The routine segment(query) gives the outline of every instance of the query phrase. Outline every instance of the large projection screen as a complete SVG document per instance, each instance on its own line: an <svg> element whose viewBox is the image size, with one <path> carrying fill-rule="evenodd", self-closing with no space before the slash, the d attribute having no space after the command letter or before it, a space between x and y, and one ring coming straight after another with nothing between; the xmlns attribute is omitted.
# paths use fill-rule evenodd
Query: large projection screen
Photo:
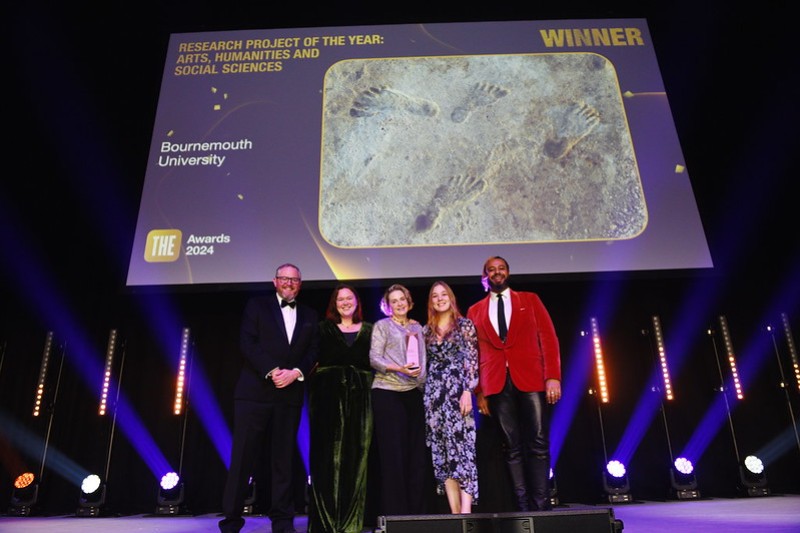
<svg viewBox="0 0 800 533"><path fill-rule="evenodd" d="M287 261L299 265L306 280L421 278L475 275L488 255L506 256L517 274L599 272L709 268L713 266L645 19L615 19L421 24L232 31L173 34L170 39L128 273L127 286L257 283L271 280L276 266Z"/></svg>

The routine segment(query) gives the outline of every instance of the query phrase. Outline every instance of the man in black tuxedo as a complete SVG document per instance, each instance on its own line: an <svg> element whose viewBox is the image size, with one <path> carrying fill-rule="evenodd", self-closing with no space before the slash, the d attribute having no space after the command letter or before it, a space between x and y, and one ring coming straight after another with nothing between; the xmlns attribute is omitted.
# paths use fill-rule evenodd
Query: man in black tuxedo
<svg viewBox="0 0 800 533"><path fill-rule="evenodd" d="M222 533L238 533L245 523L242 515L249 479L265 446L269 446L271 462L271 505L268 513L274 533L294 533L293 461L304 396L304 381L318 357L318 314L313 310L294 301L301 288L301 272L294 264L284 264L277 268L273 282L277 292L252 297L246 305L241 326L240 346L244 361L234 394L234 430L230 467L223 495L223 518L218 525Z"/></svg>

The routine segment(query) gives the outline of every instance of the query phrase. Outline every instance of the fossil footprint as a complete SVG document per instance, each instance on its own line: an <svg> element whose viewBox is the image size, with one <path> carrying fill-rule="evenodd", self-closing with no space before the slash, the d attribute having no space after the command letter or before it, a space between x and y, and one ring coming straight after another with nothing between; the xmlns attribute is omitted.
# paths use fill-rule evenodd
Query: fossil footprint
<svg viewBox="0 0 800 533"><path fill-rule="evenodd" d="M409 113L415 115L431 117L438 115L439 107L435 102L421 98L412 97L401 92L384 86L370 88L361 92L354 100L350 110L350 115L357 118L373 116L381 112L392 112L396 111Z"/></svg>
<svg viewBox="0 0 800 533"><path fill-rule="evenodd" d="M468 175L456 175L448 178L446 182L437 188L431 201L427 206L422 214L418 215L415 221L415 231L422 232L430 230L437 224L442 214L449 209L454 209L470 201L486 190L487 184L483 179Z"/></svg>
<svg viewBox="0 0 800 533"><path fill-rule="evenodd" d="M467 96L461 104L455 108L451 114L451 120L457 123L461 123L465 121L476 108L480 107L490 105L508 94L508 90L497 85L481 82L474 85Z"/></svg>
<svg viewBox="0 0 800 533"><path fill-rule="evenodd" d="M578 102L569 107L559 118L554 137L547 140L543 148L545 155L554 159L562 158L570 152L574 146L590 133L600 123L600 116L596 109L583 102Z"/></svg>

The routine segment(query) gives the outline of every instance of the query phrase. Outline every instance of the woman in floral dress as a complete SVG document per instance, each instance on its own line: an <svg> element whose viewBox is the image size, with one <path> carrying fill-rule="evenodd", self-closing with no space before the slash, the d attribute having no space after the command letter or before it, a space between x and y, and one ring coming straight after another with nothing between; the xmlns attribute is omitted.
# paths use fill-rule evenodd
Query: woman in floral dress
<svg viewBox="0 0 800 533"><path fill-rule="evenodd" d="M453 290L445 282L437 281L431 287L428 299L428 321L423 330L428 360L424 397L426 416L426 443L431 450L433 466L438 490L445 492L452 514L470 513L472 505L478 498L478 485L476 459L476 430L473 410L472 391L478 384L478 356L476 330L473 323L459 312Z"/></svg>

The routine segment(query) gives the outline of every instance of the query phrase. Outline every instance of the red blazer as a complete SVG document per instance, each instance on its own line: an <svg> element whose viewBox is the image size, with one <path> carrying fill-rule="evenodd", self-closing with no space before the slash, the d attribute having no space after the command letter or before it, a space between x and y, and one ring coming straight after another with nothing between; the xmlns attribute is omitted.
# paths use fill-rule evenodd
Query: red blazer
<svg viewBox="0 0 800 533"><path fill-rule="evenodd" d="M470 307L467 316L476 326L479 348L480 383L477 391L487 396L498 393L504 388L507 366L514 384L522 392L544 391L546 379L561 379L560 354L558 339L550 316L539 297L533 292L517 292L510 290L512 311L506 343L502 342L491 323L488 310L491 294Z"/></svg>

